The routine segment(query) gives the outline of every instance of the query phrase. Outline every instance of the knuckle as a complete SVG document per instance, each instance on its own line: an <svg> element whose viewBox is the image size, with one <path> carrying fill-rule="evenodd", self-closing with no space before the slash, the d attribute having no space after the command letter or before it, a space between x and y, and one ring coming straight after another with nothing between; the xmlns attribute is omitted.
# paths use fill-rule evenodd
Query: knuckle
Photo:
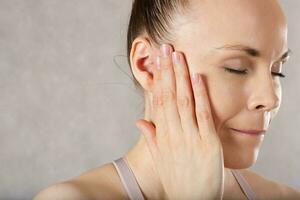
<svg viewBox="0 0 300 200"><path fill-rule="evenodd" d="M207 109L203 109L200 113L201 117L204 121L209 121L211 118L211 114Z"/></svg>
<svg viewBox="0 0 300 200"><path fill-rule="evenodd" d="M161 61L161 69L169 69L172 64L171 59L167 58L162 58Z"/></svg>
<svg viewBox="0 0 300 200"><path fill-rule="evenodd" d="M162 95L154 95L153 99L153 103L154 107L158 107L163 105L163 100Z"/></svg>
<svg viewBox="0 0 300 200"><path fill-rule="evenodd" d="M187 108L191 106L191 100L186 96L179 96L177 102L179 107L183 108Z"/></svg>
<svg viewBox="0 0 300 200"><path fill-rule="evenodd" d="M196 88L194 91L194 96L198 97L202 97L204 94L204 90L203 90L200 88Z"/></svg>
<svg viewBox="0 0 300 200"><path fill-rule="evenodd" d="M161 73L159 71L155 71L154 73L154 77L155 83L157 83L161 81L162 77L161 78Z"/></svg>
<svg viewBox="0 0 300 200"><path fill-rule="evenodd" d="M161 69L164 70L168 70L169 69L169 65L165 63L162 63L161 65Z"/></svg>
<svg viewBox="0 0 300 200"><path fill-rule="evenodd" d="M185 75L183 70L181 69L180 64L173 64L174 68L172 69L174 69L174 73L178 80L180 81L184 81L186 76Z"/></svg>
<svg viewBox="0 0 300 200"><path fill-rule="evenodd" d="M175 100L175 92L169 89L164 89L162 92L162 98L164 102L167 102Z"/></svg>

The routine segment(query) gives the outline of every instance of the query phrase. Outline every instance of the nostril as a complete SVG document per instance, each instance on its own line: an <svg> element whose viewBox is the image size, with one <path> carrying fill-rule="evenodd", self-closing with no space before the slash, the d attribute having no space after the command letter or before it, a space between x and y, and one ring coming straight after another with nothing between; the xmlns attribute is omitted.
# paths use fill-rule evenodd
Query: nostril
<svg viewBox="0 0 300 200"><path fill-rule="evenodd" d="M260 109L261 107L265 107L261 105L257 106L256 105L256 109Z"/></svg>

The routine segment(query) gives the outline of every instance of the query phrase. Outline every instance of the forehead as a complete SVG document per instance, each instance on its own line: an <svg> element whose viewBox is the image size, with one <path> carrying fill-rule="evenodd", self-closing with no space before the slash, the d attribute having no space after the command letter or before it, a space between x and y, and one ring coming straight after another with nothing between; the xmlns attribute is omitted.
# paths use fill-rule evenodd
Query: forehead
<svg viewBox="0 0 300 200"><path fill-rule="evenodd" d="M227 19L244 20L266 22L266 21L270 22L270 19L274 23L278 22L285 23L285 17L283 12L277 0L217 0L190 0L190 10L189 14L194 18L199 19L206 16L208 20L213 19L217 19L217 21L221 21L226 20L228 23ZM224 18L219 18L221 16Z"/></svg>
<svg viewBox="0 0 300 200"><path fill-rule="evenodd" d="M181 21L181 27L179 32L180 38L184 38L186 43L193 44L198 43L211 48L228 44L242 44L253 47L260 50L264 56L269 56L273 57L281 55L281 53L287 49L287 23L283 12L280 6L276 0L208 0L191 0L191 4L189 12Z"/></svg>

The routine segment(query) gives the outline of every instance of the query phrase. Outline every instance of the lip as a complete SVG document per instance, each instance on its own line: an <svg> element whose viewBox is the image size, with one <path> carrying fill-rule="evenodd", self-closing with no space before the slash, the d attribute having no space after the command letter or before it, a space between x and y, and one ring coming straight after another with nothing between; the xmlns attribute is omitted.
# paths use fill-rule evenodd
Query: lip
<svg viewBox="0 0 300 200"><path fill-rule="evenodd" d="M265 134L266 130L242 130L231 128L229 128L237 132L244 133L242 134L256 135L260 135Z"/></svg>

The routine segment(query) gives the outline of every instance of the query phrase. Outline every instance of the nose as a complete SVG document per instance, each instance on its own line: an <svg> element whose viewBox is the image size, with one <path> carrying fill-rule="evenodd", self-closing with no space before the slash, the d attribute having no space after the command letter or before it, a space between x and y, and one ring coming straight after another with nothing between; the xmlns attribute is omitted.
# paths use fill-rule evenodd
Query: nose
<svg viewBox="0 0 300 200"><path fill-rule="evenodd" d="M281 90L280 85L277 84L272 76L273 75L268 75L267 79L266 76L261 76L260 80L255 80L255 82L252 88L253 88L249 101L248 106L249 110L258 111L270 111L275 109L279 107L280 105L280 100Z"/></svg>

